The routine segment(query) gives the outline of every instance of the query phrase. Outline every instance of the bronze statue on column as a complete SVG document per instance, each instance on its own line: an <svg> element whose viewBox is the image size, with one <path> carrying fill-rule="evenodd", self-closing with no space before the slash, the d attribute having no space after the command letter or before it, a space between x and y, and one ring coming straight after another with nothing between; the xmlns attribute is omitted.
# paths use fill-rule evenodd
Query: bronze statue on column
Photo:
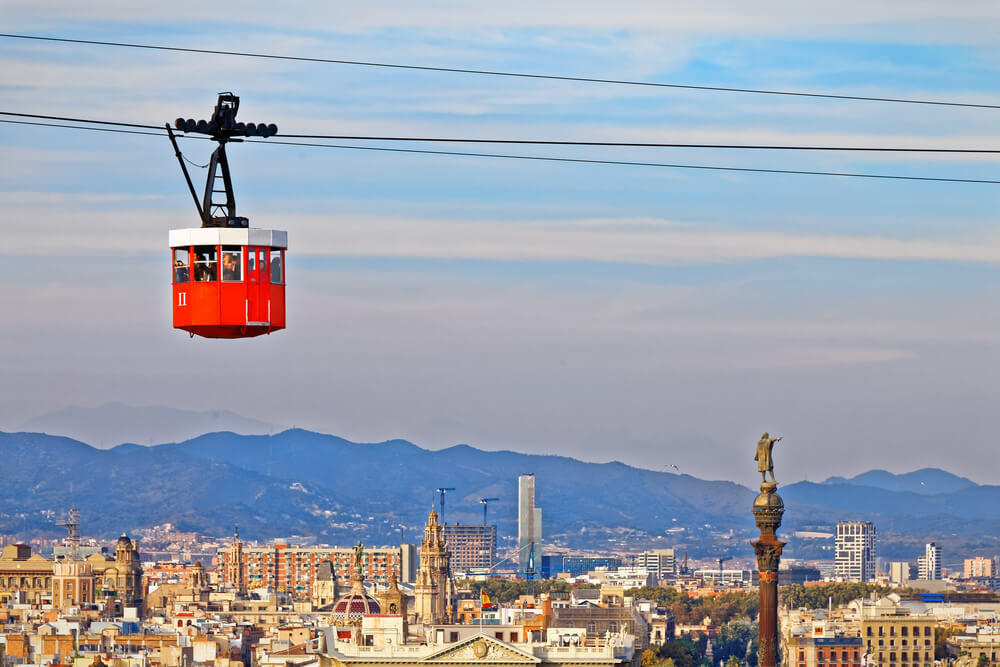
<svg viewBox="0 0 1000 667"><path fill-rule="evenodd" d="M774 478L772 452L774 444L782 438L771 438L766 431L758 442L754 459L758 462L758 470L762 475L760 494L755 498L752 509L756 524L760 530L760 537L753 544L758 563L759 577L759 634L758 667L776 667L778 658L777 587L778 572L782 550L785 544L777 539L776 532L780 526L784 508L783 501L777 493L777 485ZM766 481L766 472L771 472L771 482Z"/></svg>

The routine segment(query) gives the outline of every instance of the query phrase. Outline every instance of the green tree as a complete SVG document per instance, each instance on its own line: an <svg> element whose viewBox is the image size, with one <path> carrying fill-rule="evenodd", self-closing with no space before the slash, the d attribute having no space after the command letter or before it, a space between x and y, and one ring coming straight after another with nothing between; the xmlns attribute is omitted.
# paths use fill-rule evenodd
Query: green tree
<svg viewBox="0 0 1000 667"><path fill-rule="evenodd" d="M660 667L664 659L659 656L658 652L653 646L642 651L640 663L641 667Z"/></svg>
<svg viewBox="0 0 1000 667"><path fill-rule="evenodd" d="M780 600L783 604L793 608L800 608L815 609L825 607L832 602L835 607L843 605L855 599L867 597L874 593L878 596L884 596L893 590L889 587L866 583L857 582L853 583L833 583L818 585L805 586L798 584L783 586L779 589Z"/></svg>
<svg viewBox="0 0 1000 667"><path fill-rule="evenodd" d="M521 596L526 594L526 582L522 580L510 580L499 577L495 577L484 581L477 581L463 580L459 585L467 585L478 596L482 590L490 596L491 600L502 603L509 603L515 601ZM561 592L569 592L573 590L574 586L562 580L550 579L535 581L535 589L536 595L544 593ZM595 588L598 586L587 584L575 586L579 588Z"/></svg>
<svg viewBox="0 0 1000 667"><path fill-rule="evenodd" d="M700 663L700 656L704 653L698 654L695 645L688 634L673 641L666 642L660 646L658 653L661 657L666 659L670 662L672 667L694 667Z"/></svg>
<svg viewBox="0 0 1000 667"><path fill-rule="evenodd" d="M758 613L758 599L756 594L742 591L729 592L716 596L707 596L699 598L692 598L686 594L673 588L651 587L628 589L626 595L654 601L657 605L670 609L677 623L687 625L700 623L707 615L717 624L723 624L735 618L755 619Z"/></svg>
<svg viewBox="0 0 1000 667"><path fill-rule="evenodd" d="M946 648L947 640L951 637L962 633L962 630L957 628L946 628L935 626L934 633L935 659L942 660L946 658Z"/></svg>
<svg viewBox="0 0 1000 667"><path fill-rule="evenodd" d="M732 658L741 662L746 655L748 646L757 635L757 622L752 623L745 618L738 618L727 623L720 627L719 633L713 644L713 654L716 661L722 660L727 661Z"/></svg>

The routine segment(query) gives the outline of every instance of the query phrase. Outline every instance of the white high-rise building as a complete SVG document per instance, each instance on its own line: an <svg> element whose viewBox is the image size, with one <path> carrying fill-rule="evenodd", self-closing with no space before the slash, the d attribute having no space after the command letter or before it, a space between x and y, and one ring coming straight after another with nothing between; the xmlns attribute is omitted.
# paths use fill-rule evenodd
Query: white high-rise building
<svg viewBox="0 0 1000 667"><path fill-rule="evenodd" d="M925 545L925 555L918 558L918 579L923 580L937 580L941 579L941 549L933 542Z"/></svg>
<svg viewBox="0 0 1000 667"><path fill-rule="evenodd" d="M658 580L662 580L667 578L672 577L676 574L676 555L674 549L656 549L649 551L643 552L636 557L636 565L645 568L655 575Z"/></svg>
<svg viewBox="0 0 1000 667"><path fill-rule="evenodd" d="M862 582L874 580L876 571L875 565L876 557L876 528L871 522L853 521L837 523L835 563L834 572L837 578L844 581Z"/></svg>
<svg viewBox="0 0 1000 667"><path fill-rule="evenodd" d="M528 568L529 558L534 557L534 570L538 572L542 554L542 510L535 507L535 479L533 474L525 474L518 477L518 560L521 572L526 572Z"/></svg>

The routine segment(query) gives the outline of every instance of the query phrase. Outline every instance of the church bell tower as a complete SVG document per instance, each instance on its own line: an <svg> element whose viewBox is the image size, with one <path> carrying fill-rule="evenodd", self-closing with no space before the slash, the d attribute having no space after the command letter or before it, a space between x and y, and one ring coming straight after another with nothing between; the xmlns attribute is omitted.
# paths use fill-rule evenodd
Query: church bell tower
<svg viewBox="0 0 1000 667"><path fill-rule="evenodd" d="M420 552L420 564L415 585L415 612L417 620L426 625L452 622L454 607L455 591L450 572L450 557L443 534L443 527L438 522L438 515L432 506L425 527L425 533Z"/></svg>

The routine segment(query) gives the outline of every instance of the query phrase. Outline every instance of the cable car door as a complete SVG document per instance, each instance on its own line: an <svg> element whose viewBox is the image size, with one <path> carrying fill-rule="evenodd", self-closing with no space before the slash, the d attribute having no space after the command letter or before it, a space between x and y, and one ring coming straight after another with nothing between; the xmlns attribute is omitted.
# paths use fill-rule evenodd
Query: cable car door
<svg viewBox="0 0 1000 667"><path fill-rule="evenodd" d="M247 247L248 264L247 275L247 324L269 324L269 288L270 282L268 272L268 248Z"/></svg>

